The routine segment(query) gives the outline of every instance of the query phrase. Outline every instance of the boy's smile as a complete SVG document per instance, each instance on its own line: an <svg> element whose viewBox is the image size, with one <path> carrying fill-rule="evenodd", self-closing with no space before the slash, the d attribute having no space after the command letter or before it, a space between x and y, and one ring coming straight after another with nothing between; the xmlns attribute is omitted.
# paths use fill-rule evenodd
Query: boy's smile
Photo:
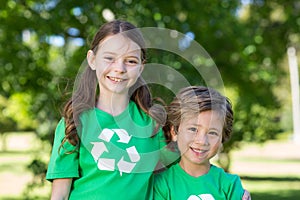
<svg viewBox="0 0 300 200"><path fill-rule="evenodd" d="M191 166L209 166L210 164L209 160L218 153L219 148L222 146L222 138L223 122L218 112L210 110L209 111L205 111L196 116L190 116L182 118L181 122L178 129L178 133L172 135L174 141L177 141L179 150L182 156L180 163L186 167Z"/></svg>

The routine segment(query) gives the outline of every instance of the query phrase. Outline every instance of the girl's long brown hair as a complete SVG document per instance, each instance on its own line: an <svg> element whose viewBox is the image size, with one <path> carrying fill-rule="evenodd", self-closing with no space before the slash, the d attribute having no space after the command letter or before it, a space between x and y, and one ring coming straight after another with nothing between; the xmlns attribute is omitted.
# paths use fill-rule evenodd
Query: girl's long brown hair
<svg viewBox="0 0 300 200"><path fill-rule="evenodd" d="M79 78L78 84L73 92L72 98L64 105L63 115L65 122L65 137L60 147L67 141L74 146L78 147L80 140L78 133L78 129L80 125L79 120L79 115L84 111L95 107L96 100L97 80L96 73L87 65ZM146 51L143 37L139 30L135 26L128 22L119 20L116 20L109 22L100 27L93 40L90 48L96 54L99 45L105 37L121 33L133 41L140 46L142 62L145 63L146 59ZM153 106L153 101L148 87L143 79L139 77L136 83L129 91L130 99L134 101L139 107L141 109L152 117L157 123L155 131L165 122L165 113L162 107Z"/></svg>

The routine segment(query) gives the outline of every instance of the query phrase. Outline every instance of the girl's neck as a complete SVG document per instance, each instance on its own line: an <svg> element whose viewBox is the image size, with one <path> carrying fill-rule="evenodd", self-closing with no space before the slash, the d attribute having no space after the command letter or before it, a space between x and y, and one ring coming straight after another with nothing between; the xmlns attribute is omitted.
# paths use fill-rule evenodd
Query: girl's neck
<svg viewBox="0 0 300 200"><path fill-rule="evenodd" d="M125 110L128 105L129 101L129 99L127 96L123 95L118 95L114 94L113 96L107 96L99 95L98 100L97 98L96 106L97 108L110 114L113 116L116 116L120 114Z"/></svg>
<svg viewBox="0 0 300 200"><path fill-rule="evenodd" d="M211 164L210 163L204 164L191 164L193 165L189 164L187 166L184 162L180 161L179 164L180 166L185 172L194 177L198 177L206 174L209 172Z"/></svg>

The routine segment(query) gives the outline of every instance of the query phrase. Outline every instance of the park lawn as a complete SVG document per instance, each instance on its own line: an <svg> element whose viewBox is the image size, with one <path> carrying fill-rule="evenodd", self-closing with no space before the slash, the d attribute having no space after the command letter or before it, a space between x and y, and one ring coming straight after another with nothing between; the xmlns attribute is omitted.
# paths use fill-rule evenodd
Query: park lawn
<svg viewBox="0 0 300 200"><path fill-rule="evenodd" d="M256 179L251 178L251 180L244 178L242 179L244 187L251 191L251 196L253 200L264 200L268 199L277 200L293 200L300 199L300 179L294 179L285 177L279 178L267 178L261 177L263 178L254 178Z"/></svg>
<svg viewBox="0 0 300 200"><path fill-rule="evenodd" d="M255 144L244 144L243 148L233 152L231 155L233 160L231 170L232 173L236 173L241 176L243 185L251 193L252 199L257 200L269 199L276 200L292 200L300 199L300 144L296 144L288 140L275 140L267 142L263 145Z"/></svg>
<svg viewBox="0 0 300 200"><path fill-rule="evenodd" d="M32 172L28 169L28 165L37 157L48 162L49 158L50 145L40 141L32 132L20 132L18 133L8 133L6 136L6 146L6 150L3 150L3 138L0 138L0 181L0 199L7 200L32 199L49 199L50 183L46 182L44 186L36 189L29 193L27 193L28 185L34 180ZM30 198L25 198L28 196Z"/></svg>
<svg viewBox="0 0 300 200"><path fill-rule="evenodd" d="M276 140L267 142L265 145L251 144L243 144L241 149L232 152L232 163L231 172L240 175L242 180L243 185L251 194L253 200L271 199L274 200L291 200L300 199L300 154L299 152L300 146L285 140L281 141ZM27 186L33 179L33 175L27 167L35 157L41 158L45 161L49 160L50 145L43 143L37 139L33 133L10 133L7 137L7 147L6 151L0 151L0 189L0 199L9 200L26 199L26 190ZM33 192L27 193L28 199L49 199L51 184L46 181L44 187L36 188ZM0 145L1 150L2 145Z"/></svg>

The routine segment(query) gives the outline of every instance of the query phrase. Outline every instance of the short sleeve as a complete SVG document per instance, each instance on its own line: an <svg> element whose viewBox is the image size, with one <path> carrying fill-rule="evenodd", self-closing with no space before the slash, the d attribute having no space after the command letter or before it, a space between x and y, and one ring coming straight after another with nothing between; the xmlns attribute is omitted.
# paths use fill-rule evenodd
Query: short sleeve
<svg viewBox="0 0 300 200"><path fill-rule="evenodd" d="M231 175L232 177L231 181L227 183L230 184L226 187L228 188L227 197L229 199L242 199L243 193L244 195L244 190L242 186L241 180L240 180L239 176L235 175Z"/></svg>
<svg viewBox="0 0 300 200"><path fill-rule="evenodd" d="M156 174L154 177L154 187L153 191L154 190L153 194L154 196L154 200L167 200L168 198L168 186L166 181L162 175L163 174Z"/></svg>
<svg viewBox="0 0 300 200"><path fill-rule="evenodd" d="M46 179L50 181L54 179L63 178L74 178L79 177L79 171L78 150L74 151L75 147L68 142L65 142L63 146L60 148L63 138L64 140L65 132L65 126L64 119L61 119L57 126L55 131L54 142L50 159L48 166L48 169L46 175Z"/></svg>

